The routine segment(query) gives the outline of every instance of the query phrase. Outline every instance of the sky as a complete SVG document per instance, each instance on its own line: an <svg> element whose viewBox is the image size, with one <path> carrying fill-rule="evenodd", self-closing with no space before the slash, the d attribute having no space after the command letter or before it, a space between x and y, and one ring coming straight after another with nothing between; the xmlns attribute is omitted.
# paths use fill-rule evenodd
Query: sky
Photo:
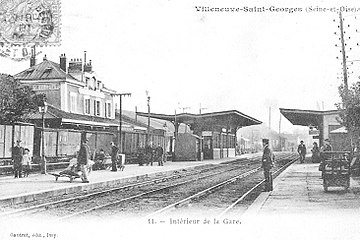
<svg viewBox="0 0 360 240"><path fill-rule="evenodd" d="M186 111L192 113L199 113L200 104L204 112L231 110L238 110L269 125L269 109L271 109L271 127L278 131L280 114L278 108L289 108L319 110L328 110L335 109L334 104L340 101L337 88L342 83L341 72L340 48L334 45L340 44L338 32L339 17L336 12L306 12L306 7L358 7L355 1L342 1L341 4L334 1L272 1L240 1L141 0L105 1L63 0L61 8L61 46L37 48L40 53L37 60L41 61L44 53L51 61L58 62L60 54L65 53L68 58L83 58L83 51L87 50L87 58L92 60L94 70L106 86L120 93L131 92L132 96L123 99L123 108L129 110L147 111L147 103L146 90L151 98L151 112L168 114ZM290 7L301 8L302 12L206 12L196 11L196 6L222 7ZM347 41L347 48L353 47L348 56L356 61L357 51L356 46L358 35L354 13L344 13L345 22L351 26L346 28L346 36L352 36ZM29 61L17 62L4 58L0 58L0 72L15 74L29 67ZM358 80L357 61L350 68L350 83ZM281 121L281 131L291 131L295 128L284 117Z"/></svg>

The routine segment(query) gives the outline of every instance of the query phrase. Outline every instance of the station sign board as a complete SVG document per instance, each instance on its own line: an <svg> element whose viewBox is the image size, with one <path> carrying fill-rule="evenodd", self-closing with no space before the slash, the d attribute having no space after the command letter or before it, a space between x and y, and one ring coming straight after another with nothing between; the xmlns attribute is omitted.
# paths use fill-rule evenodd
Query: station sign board
<svg viewBox="0 0 360 240"><path fill-rule="evenodd" d="M319 135L320 133L320 131L316 129L310 129L309 131L309 135L314 136L315 135Z"/></svg>
<svg viewBox="0 0 360 240"><path fill-rule="evenodd" d="M213 135L211 131L203 131L202 134L203 138L204 137L212 136Z"/></svg>

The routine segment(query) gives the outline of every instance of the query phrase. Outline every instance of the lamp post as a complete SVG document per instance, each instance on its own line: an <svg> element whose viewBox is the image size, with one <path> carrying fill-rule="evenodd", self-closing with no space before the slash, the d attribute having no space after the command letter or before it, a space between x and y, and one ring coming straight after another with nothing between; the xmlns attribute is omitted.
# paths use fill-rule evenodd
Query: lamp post
<svg viewBox="0 0 360 240"><path fill-rule="evenodd" d="M147 99L148 113L148 117L147 132L147 139L146 141L148 146L150 142L150 96L148 95L148 91L147 93Z"/></svg>
<svg viewBox="0 0 360 240"><path fill-rule="evenodd" d="M47 113L47 103L44 101L42 106L39 106L39 111L42 115L42 128L41 145L41 150L42 154L41 159L41 172L42 174L46 174L47 173L47 169L45 156L44 149L44 138L45 120L45 116L44 118L46 111Z"/></svg>
<svg viewBox="0 0 360 240"><path fill-rule="evenodd" d="M112 96L119 96L119 109L120 107L119 114L119 124L118 141L118 146L120 150L121 154L123 150L122 147L122 140L121 136L122 132L122 97L125 96L131 96L131 93L115 93L117 94L112 94Z"/></svg>

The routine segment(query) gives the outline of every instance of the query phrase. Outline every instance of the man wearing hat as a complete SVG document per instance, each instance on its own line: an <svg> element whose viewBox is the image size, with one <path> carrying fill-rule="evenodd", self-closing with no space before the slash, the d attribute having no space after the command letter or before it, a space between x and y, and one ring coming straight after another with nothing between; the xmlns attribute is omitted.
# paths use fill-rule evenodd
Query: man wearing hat
<svg viewBox="0 0 360 240"><path fill-rule="evenodd" d="M22 176L22 162L24 151L23 147L21 147L21 140L17 140L16 143L16 147L15 145L12 149L12 156L14 172L15 178L21 178Z"/></svg>
<svg viewBox="0 0 360 240"><path fill-rule="evenodd" d="M274 156L270 148L269 147L269 139L264 139L262 140L263 144L263 148L262 165L263 170L264 168L265 184L265 191L268 192L273 190L272 175L271 170L273 166Z"/></svg>
<svg viewBox="0 0 360 240"><path fill-rule="evenodd" d="M88 176L88 172L87 165L89 164L90 156L90 149L88 145L88 140L86 139L84 139L82 144L81 145L78 156L78 163L80 167L81 173L82 171L81 178L83 183L89 183Z"/></svg>
<svg viewBox="0 0 360 240"><path fill-rule="evenodd" d="M303 163L304 163L306 154L306 147L303 141L304 140L301 140L297 150L298 154L299 152L300 158L300 162Z"/></svg>

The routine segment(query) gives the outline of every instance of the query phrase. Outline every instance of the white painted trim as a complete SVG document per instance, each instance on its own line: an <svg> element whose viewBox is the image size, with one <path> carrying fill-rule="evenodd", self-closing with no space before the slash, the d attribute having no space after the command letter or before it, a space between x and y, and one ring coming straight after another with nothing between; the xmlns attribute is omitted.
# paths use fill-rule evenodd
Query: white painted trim
<svg viewBox="0 0 360 240"><path fill-rule="evenodd" d="M68 83L73 85L80 86L84 87L85 85L85 83L77 80L69 79L71 78L66 78L66 82L68 82Z"/></svg>
<svg viewBox="0 0 360 240"><path fill-rule="evenodd" d="M82 120L66 119L65 118L61 120L64 122L71 123L76 123L83 124L92 125L109 126L119 126L115 124L105 123L90 121Z"/></svg>
<svg viewBox="0 0 360 240"><path fill-rule="evenodd" d="M79 91L80 94L86 95L94 97L103 99L105 98L105 94L101 92L88 89L84 88L80 88Z"/></svg>

